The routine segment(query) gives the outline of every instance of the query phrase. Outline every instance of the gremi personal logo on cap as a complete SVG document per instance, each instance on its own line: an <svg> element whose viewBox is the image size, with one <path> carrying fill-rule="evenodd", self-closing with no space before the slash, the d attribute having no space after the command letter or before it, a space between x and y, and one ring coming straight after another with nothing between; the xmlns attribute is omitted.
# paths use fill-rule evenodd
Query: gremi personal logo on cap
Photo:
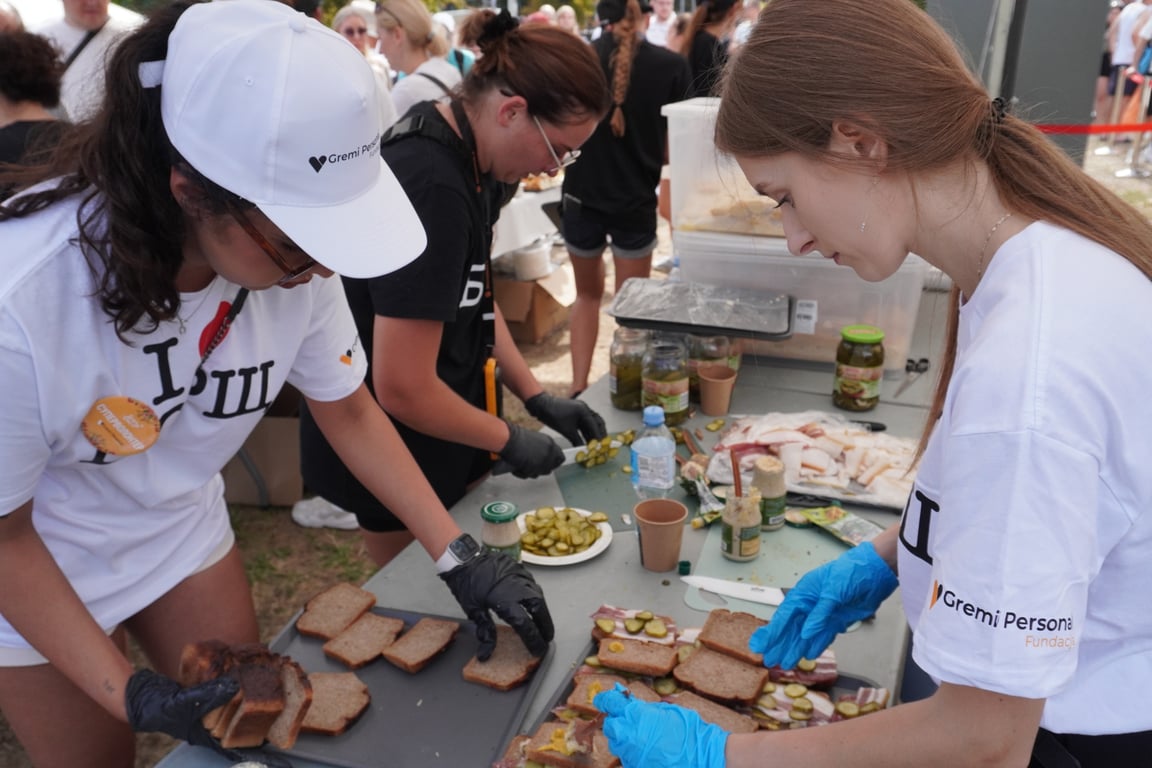
<svg viewBox="0 0 1152 768"><path fill-rule="evenodd" d="M308 158L308 162L317 174L328 164L336 164L360 158L374 159L379 156L381 134L377 133L375 137L370 141L353 150L349 151L315 155Z"/></svg>

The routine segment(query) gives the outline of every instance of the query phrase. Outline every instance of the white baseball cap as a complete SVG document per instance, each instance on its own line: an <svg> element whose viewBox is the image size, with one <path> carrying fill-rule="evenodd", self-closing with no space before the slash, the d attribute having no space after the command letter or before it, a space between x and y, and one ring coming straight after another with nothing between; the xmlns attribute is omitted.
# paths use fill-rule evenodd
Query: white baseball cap
<svg viewBox="0 0 1152 768"><path fill-rule="evenodd" d="M363 55L332 30L281 3L264 0L231 0L190 6L182 15L170 35L160 84L163 122L173 146L197 172L221 187L255 204L271 221L317 262L344 276L363 278L386 274L409 263L426 249L426 233L403 189L380 155L381 123L375 79Z"/></svg>

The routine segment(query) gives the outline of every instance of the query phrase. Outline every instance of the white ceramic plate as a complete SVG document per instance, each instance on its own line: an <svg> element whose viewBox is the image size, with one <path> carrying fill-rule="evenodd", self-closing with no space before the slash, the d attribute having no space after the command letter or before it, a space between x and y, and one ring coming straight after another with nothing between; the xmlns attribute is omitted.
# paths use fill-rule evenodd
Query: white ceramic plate
<svg viewBox="0 0 1152 768"><path fill-rule="evenodd" d="M525 563L548 566L561 566L574 564L586 561L597 556L608 548L613 536L613 532L610 523L606 521L596 524L602 534L593 545L587 549L575 554L563 556L541 556L522 550L521 559ZM520 514L517 518L517 523L521 533L526 531L524 519L530 513L526 512ZM591 516L592 512L577 508L570 508L585 517Z"/></svg>

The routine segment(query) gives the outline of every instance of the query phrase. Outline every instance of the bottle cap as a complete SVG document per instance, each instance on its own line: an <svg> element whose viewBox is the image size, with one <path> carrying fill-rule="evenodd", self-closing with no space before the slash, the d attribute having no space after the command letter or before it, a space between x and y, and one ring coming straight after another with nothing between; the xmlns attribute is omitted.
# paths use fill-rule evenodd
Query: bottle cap
<svg viewBox="0 0 1152 768"><path fill-rule="evenodd" d="M515 504L505 501L494 501L483 506L481 511L482 519L488 522L499 523L505 523L513 521L518 517L518 509Z"/></svg>
<svg viewBox="0 0 1152 768"><path fill-rule="evenodd" d="M882 342L884 338L884 332L875 326L859 324L846 326L841 329L841 335L843 339L850 342L868 344L874 344Z"/></svg>
<svg viewBox="0 0 1152 768"><path fill-rule="evenodd" d="M649 427L661 426L665 421L664 409L660 406L652 405L644 407L643 414L643 425Z"/></svg>
<svg viewBox="0 0 1152 768"><path fill-rule="evenodd" d="M686 560L681 560L678 564L678 575L689 575L691 571L691 565L690 561Z"/></svg>

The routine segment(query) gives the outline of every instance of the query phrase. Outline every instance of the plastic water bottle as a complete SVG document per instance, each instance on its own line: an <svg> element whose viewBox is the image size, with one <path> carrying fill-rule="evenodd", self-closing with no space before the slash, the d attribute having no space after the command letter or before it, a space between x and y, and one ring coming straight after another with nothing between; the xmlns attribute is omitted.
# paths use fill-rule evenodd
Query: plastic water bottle
<svg viewBox="0 0 1152 768"><path fill-rule="evenodd" d="M646 406L643 411L644 429L631 445L632 482L638 494L642 499L667 497L674 486L676 473L675 453L676 449L675 439L664 423L664 410L659 406Z"/></svg>

